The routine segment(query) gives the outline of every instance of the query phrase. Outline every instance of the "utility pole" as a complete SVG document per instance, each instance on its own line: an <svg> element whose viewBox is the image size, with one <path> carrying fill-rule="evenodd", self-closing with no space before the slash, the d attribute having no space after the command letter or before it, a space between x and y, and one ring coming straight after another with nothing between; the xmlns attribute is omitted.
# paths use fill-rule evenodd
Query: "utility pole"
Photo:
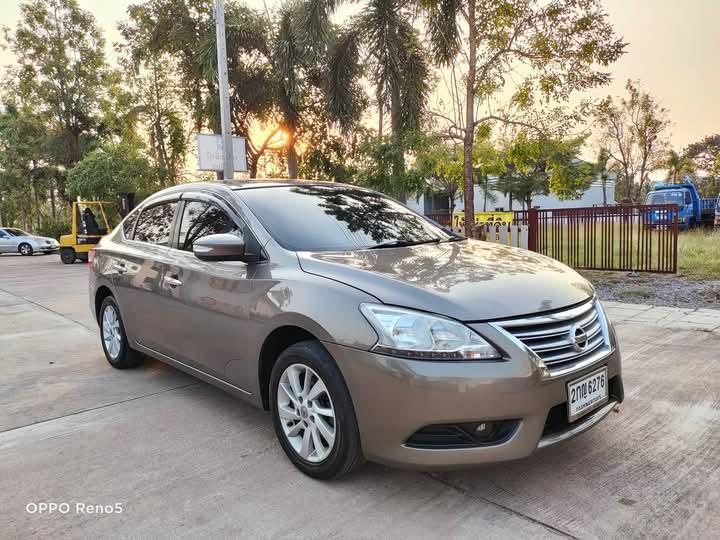
<svg viewBox="0 0 720 540"><path fill-rule="evenodd" d="M234 176L234 167L230 113L229 92L225 28L224 9L224 0L215 0L215 11L218 77L220 104L222 138L223 142L223 162L224 168L223 179L232 179Z"/></svg>

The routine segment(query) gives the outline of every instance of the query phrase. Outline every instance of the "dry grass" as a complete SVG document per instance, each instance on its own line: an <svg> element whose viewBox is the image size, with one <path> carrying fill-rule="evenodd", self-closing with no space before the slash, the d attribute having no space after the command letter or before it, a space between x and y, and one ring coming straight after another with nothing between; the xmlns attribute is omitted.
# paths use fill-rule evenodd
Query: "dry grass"
<svg viewBox="0 0 720 540"><path fill-rule="evenodd" d="M679 233L678 244L678 262L679 272L690 277L705 279L720 279L720 231L694 230L687 232Z"/></svg>

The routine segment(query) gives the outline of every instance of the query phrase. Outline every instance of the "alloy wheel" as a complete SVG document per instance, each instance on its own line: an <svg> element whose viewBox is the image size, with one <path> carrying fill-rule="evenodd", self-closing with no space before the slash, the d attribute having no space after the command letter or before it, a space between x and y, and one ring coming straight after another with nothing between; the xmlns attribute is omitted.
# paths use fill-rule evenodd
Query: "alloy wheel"
<svg viewBox="0 0 720 540"><path fill-rule="evenodd" d="M325 383L314 370L304 364L291 364L282 374L278 383L277 400L277 411L286 438L295 451L301 458L312 463L320 463L328 457L333 449L336 437L336 418L333 404Z"/></svg>
<svg viewBox="0 0 720 540"><path fill-rule="evenodd" d="M115 308L111 305L107 305L103 311L102 320L102 338L104 342L107 353L113 360L117 359L121 349L122 343L122 336L120 328L120 323Z"/></svg>
<svg viewBox="0 0 720 540"><path fill-rule="evenodd" d="M25 244L23 244L20 248L20 253L23 255L27 255L31 254L32 250L32 249L29 245Z"/></svg>

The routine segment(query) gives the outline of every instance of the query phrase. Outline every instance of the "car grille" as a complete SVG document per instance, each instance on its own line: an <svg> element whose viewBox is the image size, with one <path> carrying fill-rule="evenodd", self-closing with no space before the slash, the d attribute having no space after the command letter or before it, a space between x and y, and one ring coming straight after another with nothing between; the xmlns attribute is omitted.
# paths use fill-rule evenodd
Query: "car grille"
<svg viewBox="0 0 720 540"><path fill-rule="evenodd" d="M607 323L601 309L596 301L591 301L575 308L541 316L497 322L497 325L520 341L541 358L550 371L567 368L598 353L609 349Z"/></svg>

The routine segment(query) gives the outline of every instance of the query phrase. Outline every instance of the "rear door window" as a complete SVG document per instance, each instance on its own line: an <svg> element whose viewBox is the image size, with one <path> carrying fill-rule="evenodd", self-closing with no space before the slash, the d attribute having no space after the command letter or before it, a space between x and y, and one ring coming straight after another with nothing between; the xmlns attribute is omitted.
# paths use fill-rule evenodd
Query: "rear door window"
<svg viewBox="0 0 720 540"><path fill-rule="evenodd" d="M135 224L140 213L136 211L130 214L123 222L123 233L126 238L132 238L133 230Z"/></svg>
<svg viewBox="0 0 720 540"><path fill-rule="evenodd" d="M178 248L187 251L192 251L194 242L208 235L227 233L242 237L243 231L224 211L214 204L198 201L188 201L185 205L180 224Z"/></svg>
<svg viewBox="0 0 720 540"><path fill-rule="evenodd" d="M176 202L160 204L144 209L141 214L135 229L134 240L153 244L161 246L168 246L170 242L170 235L176 206Z"/></svg>

